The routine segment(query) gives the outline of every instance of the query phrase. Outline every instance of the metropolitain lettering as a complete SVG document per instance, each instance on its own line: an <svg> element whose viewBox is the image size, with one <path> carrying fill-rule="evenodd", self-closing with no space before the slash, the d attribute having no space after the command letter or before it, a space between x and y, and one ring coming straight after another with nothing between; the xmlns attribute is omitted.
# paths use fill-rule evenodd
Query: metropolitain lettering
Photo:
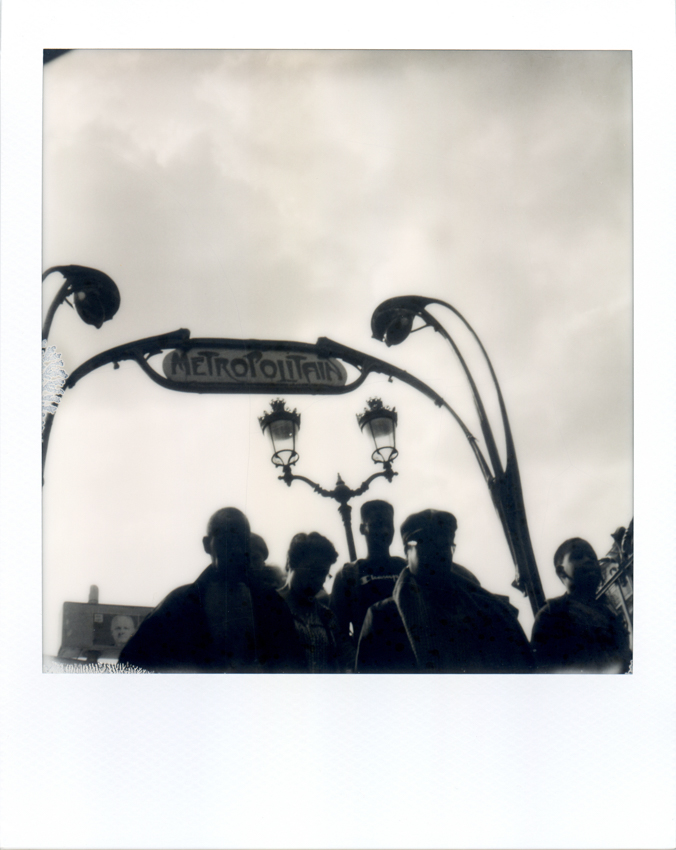
<svg viewBox="0 0 676 850"><path fill-rule="evenodd" d="M347 377L344 367L338 361L319 357L311 353L289 352L255 349L226 349L214 347L172 351L166 355L163 362L164 373L169 380L183 383L246 384L275 384L281 389L285 386L344 386Z"/></svg>

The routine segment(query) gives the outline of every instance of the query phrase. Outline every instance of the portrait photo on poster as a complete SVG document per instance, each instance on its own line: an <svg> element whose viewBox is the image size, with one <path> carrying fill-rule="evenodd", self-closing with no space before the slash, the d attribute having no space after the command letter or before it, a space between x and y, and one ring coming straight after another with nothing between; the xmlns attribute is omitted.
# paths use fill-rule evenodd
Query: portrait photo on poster
<svg viewBox="0 0 676 850"><path fill-rule="evenodd" d="M629 674L633 672L632 53L628 50L53 49L43 51L43 670L47 673Z"/></svg>

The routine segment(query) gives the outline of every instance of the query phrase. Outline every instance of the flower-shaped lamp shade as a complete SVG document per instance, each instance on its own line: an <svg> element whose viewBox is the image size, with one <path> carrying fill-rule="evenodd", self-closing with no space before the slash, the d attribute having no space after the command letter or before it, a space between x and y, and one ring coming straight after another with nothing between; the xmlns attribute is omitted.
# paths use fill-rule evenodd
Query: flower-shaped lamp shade
<svg viewBox="0 0 676 850"><path fill-rule="evenodd" d="M120 295L117 285L108 275L96 269L76 265L56 267L70 285L74 300L74 305L81 319L86 323L94 326L98 329L107 321L113 318L120 306Z"/></svg>
<svg viewBox="0 0 676 850"><path fill-rule="evenodd" d="M73 286L74 294L75 308L83 322L98 328L114 316L120 305L120 292L112 279L102 272L97 272L95 277L90 276L86 279Z"/></svg>
<svg viewBox="0 0 676 850"><path fill-rule="evenodd" d="M368 403L369 407L364 413L357 416L359 425L362 431L367 433L373 440L375 450L372 454L372 458L375 463L389 464L395 459L398 453L396 447L396 435L397 415L396 410L385 407L380 399L370 399Z"/></svg>
<svg viewBox="0 0 676 850"><path fill-rule="evenodd" d="M286 409L284 400L278 399L271 402L272 412L264 414L259 420L263 433L267 432L270 438L273 450L272 463L278 466L289 466L295 464L299 458L296 448L296 436L300 427L300 414Z"/></svg>
<svg viewBox="0 0 676 850"><path fill-rule="evenodd" d="M372 337L380 341L384 341L387 346L397 345L405 341L412 331L414 319L418 316L422 316L424 310L431 303L445 303L432 298L419 296L398 296L386 300L377 307L372 316L371 323Z"/></svg>

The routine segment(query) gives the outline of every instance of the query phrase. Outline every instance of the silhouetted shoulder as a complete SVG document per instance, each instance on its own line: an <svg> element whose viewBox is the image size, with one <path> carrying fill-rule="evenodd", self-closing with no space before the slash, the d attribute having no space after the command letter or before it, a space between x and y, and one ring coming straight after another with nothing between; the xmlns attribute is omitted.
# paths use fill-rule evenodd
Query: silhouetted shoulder
<svg viewBox="0 0 676 850"><path fill-rule="evenodd" d="M561 596L548 600L542 608L537 612L536 619L542 615L543 616L562 613L566 612L568 608L568 597L566 593Z"/></svg>
<svg viewBox="0 0 676 850"><path fill-rule="evenodd" d="M394 598L390 597L376 603L369 608L369 612L373 618L377 619L381 617L385 617L397 612L397 607Z"/></svg>
<svg viewBox="0 0 676 850"><path fill-rule="evenodd" d="M565 594L547 602L536 616L531 638L531 642L539 669L548 672L563 670L586 672L625 672L629 662L628 638L618 617L604 602L590 603L581 602Z"/></svg>
<svg viewBox="0 0 676 850"><path fill-rule="evenodd" d="M452 568L452 572L456 575L461 577L473 584L480 587L481 586L480 582L476 576L468 569L454 562L453 561Z"/></svg>
<svg viewBox="0 0 676 850"><path fill-rule="evenodd" d="M147 619L156 615L169 611L176 606L193 603L199 603L200 595L194 584L189 584L177 588L171 591L159 604L149 616Z"/></svg>
<svg viewBox="0 0 676 850"><path fill-rule="evenodd" d="M416 671L416 660L411 648L406 631L393 598L388 598L374 604L368 609L363 625L359 641L355 668L358 673L410 673Z"/></svg>
<svg viewBox="0 0 676 850"><path fill-rule="evenodd" d="M152 670L160 670L172 665L185 663L185 647L200 639L205 630L200 617L200 595L195 585L185 585L173 590L141 624L139 628L122 650L119 659L119 663L129 663L142 668Z"/></svg>

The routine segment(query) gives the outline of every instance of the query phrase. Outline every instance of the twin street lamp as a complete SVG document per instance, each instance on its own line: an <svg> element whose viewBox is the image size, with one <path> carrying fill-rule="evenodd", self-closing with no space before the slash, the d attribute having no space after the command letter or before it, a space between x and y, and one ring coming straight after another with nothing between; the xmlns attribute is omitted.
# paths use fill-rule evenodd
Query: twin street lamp
<svg viewBox="0 0 676 850"><path fill-rule="evenodd" d="M283 399L271 400L271 411L258 418L262 431L269 434L273 450L272 463L284 471L279 477L289 486L296 480L304 481L323 497L331 498L338 502L338 509L345 528L350 560L355 561L357 557L351 523L351 510L350 501L366 492L372 481L379 477L384 477L390 482L397 473L392 470L392 464L398 453L396 447L396 435L397 415L396 410L385 407L379 398L368 399L368 408L361 414L356 414L360 429L371 437L374 445L372 460L383 465L383 470L373 474L354 490L346 486L339 473L335 489L329 491L307 477L293 474L291 468L300 459L296 447L296 440L300 427L300 414L295 410L288 410Z"/></svg>

